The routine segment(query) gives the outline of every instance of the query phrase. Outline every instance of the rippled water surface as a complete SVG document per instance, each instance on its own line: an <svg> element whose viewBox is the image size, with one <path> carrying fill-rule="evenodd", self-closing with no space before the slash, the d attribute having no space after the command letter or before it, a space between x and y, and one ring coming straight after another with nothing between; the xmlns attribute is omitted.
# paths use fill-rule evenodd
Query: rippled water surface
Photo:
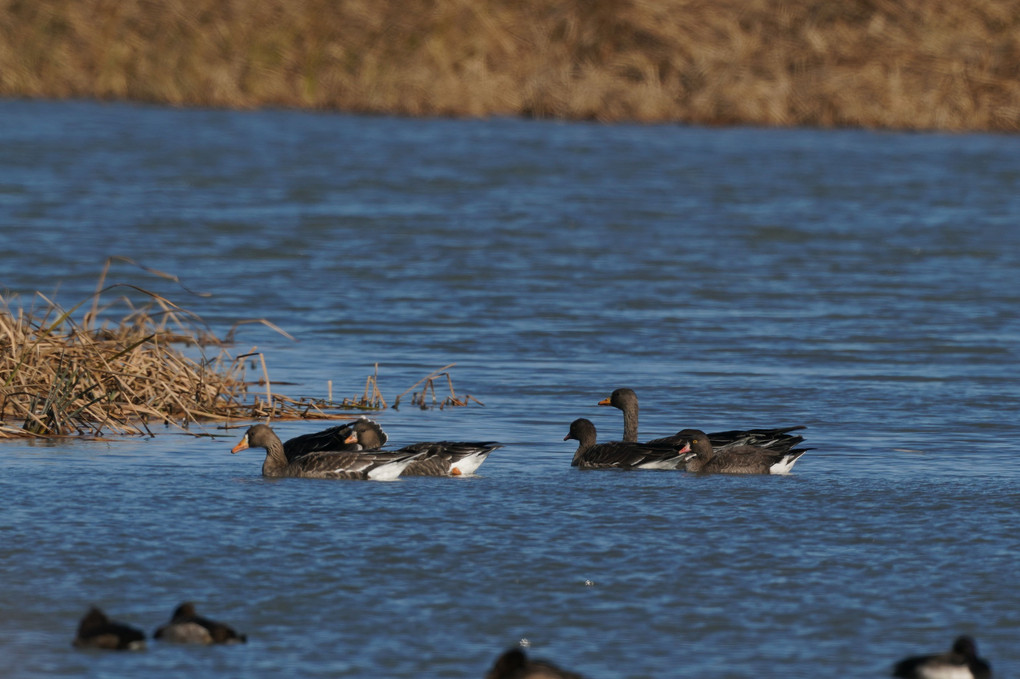
<svg viewBox="0 0 1020 679"><path fill-rule="evenodd" d="M263 325L241 325L233 351L263 350L277 391L295 396L358 395L377 362L382 393L389 401L431 371L452 362L454 386L486 404L450 409L393 408L375 414L396 444L440 438L505 442L473 478L353 482L261 478L259 453L227 454L241 432L208 426L209 439L160 430L154 438L0 444L0 675L15 677L231 676L481 677L499 653L527 638L530 652L592 677L879 677L904 655L947 648L958 633L972 634L1000 677L1020 675L1018 372L1020 354L1020 137L622 126L516 121L411 120L284 112L225 112L95 104L0 101L0 290L14 307L38 304L36 290L69 308L92 293L106 258L115 254L180 277L183 288L125 262L114 263L107 279L156 291L200 314L219 335L242 319L265 318L296 337L293 342ZM581 472L568 466L574 443L562 441L571 419L587 416L605 441L621 436L622 415L594 404L622 385L640 394L643 438L700 429L804 424L810 450L787 477L694 476L667 472ZM151 633L185 599L250 635L246 647L192 649L153 644L141 654L87 653L70 647L77 621L91 603ZM286 438L326 425L288 421L275 427Z"/></svg>

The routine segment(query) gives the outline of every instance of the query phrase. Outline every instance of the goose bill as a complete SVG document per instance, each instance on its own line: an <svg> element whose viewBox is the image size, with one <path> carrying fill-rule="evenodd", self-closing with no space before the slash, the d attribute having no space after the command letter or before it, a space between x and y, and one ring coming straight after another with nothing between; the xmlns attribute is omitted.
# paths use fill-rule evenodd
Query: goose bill
<svg viewBox="0 0 1020 679"><path fill-rule="evenodd" d="M234 446L231 450L231 454L235 454L241 451L249 448L248 436L245 434L241 441Z"/></svg>

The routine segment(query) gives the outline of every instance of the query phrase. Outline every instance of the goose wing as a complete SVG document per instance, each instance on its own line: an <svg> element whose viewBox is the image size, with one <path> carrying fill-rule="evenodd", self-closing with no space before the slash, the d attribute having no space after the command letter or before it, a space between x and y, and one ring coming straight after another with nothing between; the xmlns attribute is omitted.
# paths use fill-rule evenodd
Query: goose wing
<svg viewBox="0 0 1020 679"><path fill-rule="evenodd" d="M743 430L731 430L707 434L714 449L725 449L734 446L742 446L746 445L757 446L783 452L788 451L803 441L803 436L793 435L788 432L806 429L803 425L784 428L767 428Z"/></svg>
<svg viewBox="0 0 1020 679"><path fill-rule="evenodd" d="M377 452L349 451L324 451L306 454L292 461L288 466L288 475L309 477L354 479L375 478L393 478L405 469L412 461L423 456L424 452L414 451Z"/></svg>
<svg viewBox="0 0 1020 679"><path fill-rule="evenodd" d="M789 431L805 428L803 426L789 428L771 429L732 430L707 434L709 440L716 452L727 451L737 447L753 446L779 453L790 451L804 440L802 436L788 434ZM685 439L682 431L673 435L647 441L647 445L660 446L681 446Z"/></svg>
<svg viewBox="0 0 1020 679"><path fill-rule="evenodd" d="M599 444L593 446L583 454L580 466L595 468L609 468L613 467L625 469L651 468L674 469L680 464L682 458L678 447L655 445L617 441Z"/></svg>
<svg viewBox="0 0 1020 679"><path fill-rule="evenodd" d="M438 441L415 443L400 449L401 451L422 452L422 457L412 462L405 471L404 475L417 476L440 476L472 474L493 450L503 446L496 442L474 442Z"/></svg>

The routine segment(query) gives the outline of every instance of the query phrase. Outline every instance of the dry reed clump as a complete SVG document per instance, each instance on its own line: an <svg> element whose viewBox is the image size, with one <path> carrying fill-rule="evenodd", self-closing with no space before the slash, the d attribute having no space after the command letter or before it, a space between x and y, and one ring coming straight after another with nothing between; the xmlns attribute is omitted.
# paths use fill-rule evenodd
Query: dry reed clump
<svg viewBox="0 0 1020 679"><path fill-rule="evenodd" d="M288 415L294 406L249 401L244 363L233 360L222 349L213 360L189 357L179 349L180 345L205 346L218 343L193 314L150 292L152 304L130 310L116 322L93 326L99 310L92 308L80 323L71 318L72 311L66 311L40 294L41 308L11 308L10 300L0 299L0 437L151 433L148 425L156 423L185 427L198 421Z"/></svg>
<svg viewBox="0 0 1020 679"><path fill-rule="evenodd" d="M578 119L972 130L1020 130L1020 8L1019 0L854 0L837 4L826 0L569 0L560 3L445 0L193 0L185 4L171 0L40 0L0 0L0 95L131 99L182 105L307 107L416 115L516 115Z"/></svg>
<svg viewBox="0 0 1020 679"><path fill-rule="evenodd" d="M377 385L378 370L367 379L364 395L333 402L331 384L329 399L293 398L273 392L263 353L254 352L232 357L223 346L232 341L233 328L222 341L208 330L198 316L155 293L125 283L102 287L111 261L125 258L111 258L106 264L94 295L67 311L38 292L39 308L12 308L11 301L0 296L0 438L116 434L151 434L150 424L172 425L186 430L190 424L208 421L327 419L351 417L341 411L386 409L387 405ZM430 407L425 394L431 389L433 407L464 406L474 397L456 397L448 370L453 363L425 377L396 398L395 408L404 395L423 382L422 393L412 396L412 402L424 408ZM116 288L126 288L144 296L148 303L136 307L126 295L101 308L100 295ZM451 395L439 404L432 380L446 376ZM115 321L103 320L114 303L127 305L127 312ZM71 315L91 300L91 306L77 322ZM175 277L150 269L146 271L179 283ZM216 356L206 359L205 348L217 347ZM190 348L199 356L191 357L183 349ZM269 322L257 320L283 333ZM249 369L257 375L249 379Z"/></svg>
<svg viewBox="0 0 1020 679"><path fill-rule="evenodd" d="M115 260L138 265L127 258L113 257L106 262L93 295L67 311L38 292L40 306L12 308L11 301L0 296L0 437L123 434L152 433L148 425L158 423L186 428L192 423L215 420L307 417L334 418L327 404L296 400L272 394L263 359L261 363L267 398L249 398L246 357L232 358L223 347L224 342L207 330L199 317L162 296L127 283L103 287L110 266ZM148 302L138 307L125 295L109 305L100 306L101 295L118 287L142 295ZM105 319L113 305L123 303L128 309L115 323ZM141 266L154 275L181 284L176 277ZM205 358L205 347L220 348L214 359ZM80 321L75 321L72 314L90 302ZM181 348L195 347L198 358L187 355Z"/></svg>

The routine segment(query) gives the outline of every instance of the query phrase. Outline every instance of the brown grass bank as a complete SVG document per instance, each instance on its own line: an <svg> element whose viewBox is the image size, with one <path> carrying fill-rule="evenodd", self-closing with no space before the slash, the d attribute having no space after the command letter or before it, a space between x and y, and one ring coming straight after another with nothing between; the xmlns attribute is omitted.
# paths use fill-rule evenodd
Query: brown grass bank
<svg viewBox="0 0 1020 679"><path fill-rule="evenodd" d="M0 0L0 96L130 99L171 104L234 107L284 106L417 115L516 115L584 119L928 129L1017 131L1020 127L1020 0L658 0L567 0L553 3L531 0Z"/></svg>

